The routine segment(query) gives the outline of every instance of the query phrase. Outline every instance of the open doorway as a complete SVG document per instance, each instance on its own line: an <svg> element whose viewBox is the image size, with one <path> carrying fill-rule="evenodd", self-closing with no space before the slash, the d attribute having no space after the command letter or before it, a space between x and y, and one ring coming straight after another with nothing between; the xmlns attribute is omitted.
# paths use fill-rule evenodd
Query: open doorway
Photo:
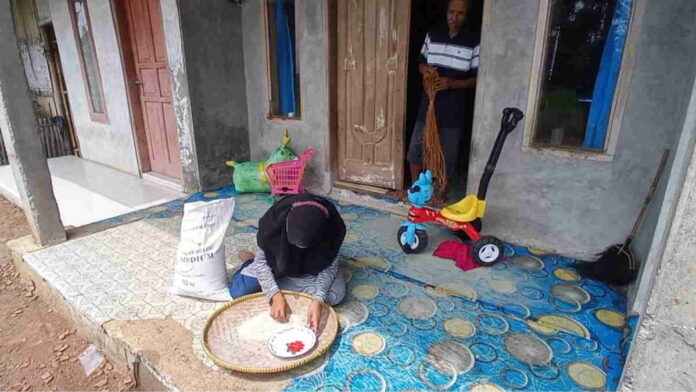
<svg viewBox="0 0 696 392"><path fill-rule="evenodd" d="M45 51L53 87L52 102L52 110L50 110L51 122L58 125L62 126L67 133L67 141L65 141L73 155L80 157L79 142L75 131L69 99L56 38L52 22L41 26L41 31L45 45Z"/></svg>
<svg viewBox="0 0 696 392"><path fill-rule="evenodd" d="M422 47L427 34L436 27L446 26L447 10L449 0L411 0L411 14L408 55L407 96L404 136L404 150L407 154L415 127L423 94L422 76L418 66ZM466 194L470 144L475 96L475 88L469 88L464 95L464 100L461 104L463 121L462 134L458 148L458 160L449 195L449 200L457 200ZM468 30L475 38L476 42L480 42L480 37L482 22L483 0L468 0L468 10L463 28ZM409 187L413 180L408 169L406 169L404 178L405 180L404 187ZM409 163L404 154L404 167L409 168Z"/></svg>
<svg viewBox="0 0 696 392"><path fill-rule="evenodd" d="M407 154L423 91L418 57L426 35L431 28L440 24L445 29L448 0L413 0L403 4L365 0L335 2L336 8L332 11L335 33L333 50L335 77L332 91L333 133L336 155L335 186L360 192L399 197L403 197L400 191L411 184ZM457 176L450 198L454 199L465 192L469 144L474 97L472 88L467 99L458 99L457 104L469 109L448 111L467 124L460 126L462 146L457 145L454 151L460 156L459 165L452 165ZM473 31L467 35L469 47L478 46L481 26L482 0L470 0L466 20L467 29ZM467 63L474 63L474 51L467 49Z"/></svg>

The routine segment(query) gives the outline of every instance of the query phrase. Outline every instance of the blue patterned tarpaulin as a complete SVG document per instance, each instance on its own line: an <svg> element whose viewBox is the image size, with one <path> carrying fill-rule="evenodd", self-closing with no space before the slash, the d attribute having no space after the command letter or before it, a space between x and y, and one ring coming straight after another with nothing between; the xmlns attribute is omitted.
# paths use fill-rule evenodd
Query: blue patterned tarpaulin
<svg viewBox="0 0 696 392"><path fill-rule="evenodd" d="M336 308L341 324L341 331L329 354L309 365L292 371L288 392L323 390L456 390L473 391L526 390L530 391L615 390L632 340L635 318L626 319L626 298L603 283L581 278L575 271L577 260L514 244L506 244L504 261L491 268L479 268L465 272L458 269L452 261L435 258L430 254L440 242L454 238L452 234L438 227L427 227L431 245L420 255L404 255L396 241L396 232L403 217L338 201L337 206L349 229L340 256L342 271L348 282L348 297ZM256 232L259 217L270 207L265 195L237 195L237 204L228 235ZM137 219L153 220L182 213L183 200L120 217L125 222ZM195 194L186 201L210 200L234 196L234 189L227 187L214 192ZM97 223L97 226L119 224L116 219Z"/></svg>

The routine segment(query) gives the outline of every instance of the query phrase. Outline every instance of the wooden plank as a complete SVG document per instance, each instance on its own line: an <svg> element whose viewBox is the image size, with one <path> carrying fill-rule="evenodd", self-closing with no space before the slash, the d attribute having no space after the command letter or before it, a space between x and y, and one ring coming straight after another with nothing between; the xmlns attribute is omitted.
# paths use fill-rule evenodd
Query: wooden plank
<svg viewBox="0 0 696 392"><path fill-rule="evenodd" d="M393 130L393 124L389 122L390 94L389 88L391 76L388 71L387 65L390 57L390 31L392 22L391 17L394 11L390 0L378 0L378 21L376 41L377 60L376 64L377 74L381 76L376 80L375 93L375 105L374 134L373 139L375 143L374 148L374 159L376 164L381 165L390 164L393 158L391 155L391 138Z"/></svg>
<svg viewBox="0 0 696 392"><path fill-rule="evenodd" d="M347 133L346 129L347 119L346 109L347 105L345 94L347 90L345 81L347 56L346 47L346 25L347 1L337 1L336 8L336 48L337 64L334 70L336 77L336 141L337 159L336 166L338 170L338 178L343 178L342 167L341 163L347 160L346 148L347 141L346 139Z"/></svg>
<svg viewBox="0 0 696 392"><path fill-rule="evenodd" d="M378 0L364 0L364 16L363 20L364 26L363 40L364 44L364 83L363 92L364 100L362 108L363 114L362 123L355 123L361 125L363 134L358 136L360 141L362 152L363 162L368 164L372 162L373 145L365 140L365 134L370 134L374 132L376 123L375 118L376 95L377 73L377 63L381 60L377 56L376 50L377 32L377 8Z"/></svg>
<svg viewBox="0 0 696 392"><path fill-rule="evenodd" d="M393 0L392 9L396 8L396 23L393 24L392 30L396 38L396 62L398 67L396 74L392 80L393 86L389 89L394 92L393 107L392 112L394 116L392 123L394 127L392 147L393 145L394 179L393 189L400 189L403 187L404 165L404 136L406 117L405 117L407 97L408 54L411 11L411 0Z"/></svg>
<svg viewBox="0 0 696 392"><path fill-rule="evenodd" d="M165 45L163 24L160 7L160 0L145 0L147 3L147 8L149 19L150 30L149 33L152 37L154 57L155 61L166 64L167 62L166 46Z"/></svg>
<svg viewBox="0 0 696 392"><path fill-rule="evenodd" d="M349 159L362 159L362 147L355 135L355 125L361 126L364 122L364 114L365 74L364 70L365 66L364 37L364 15L363 10L365 0L349 1L349 20L350 24L348 32L347 44L348 60L348 67L346 75L348 88L347 105L348 103L347 146L347 154Z"/></svg>
<svg viewBox="0 0 696 392"><path fill-rule="evenodd" d="M393 157L392 144L395 128L393 113L393 70L389 70L394 66L391 62L393 54L392 36L391 31L395 22L394 17L395 12L393 0L380 0L380 5L378 43L378 49L379 56L378 71L382 77L378 79L377 89L378 99L376 100L375 151L375 163L379 165L389 165L398 157Z"/></svg>
<svg viewBox="0 0 696 392"><path fill-rule="evenodd" d="M335 181L334 184L337 188L345 189L361 193L375 194L381 196L386 196L390 191L384 188L383 188L349 182L341 181Z"/></svg>

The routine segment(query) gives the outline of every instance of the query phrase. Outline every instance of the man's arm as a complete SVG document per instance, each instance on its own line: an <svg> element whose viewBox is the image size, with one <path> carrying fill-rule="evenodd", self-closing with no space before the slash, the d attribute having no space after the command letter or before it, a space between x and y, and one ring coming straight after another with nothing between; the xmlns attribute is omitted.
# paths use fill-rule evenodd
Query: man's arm
<svg viewBox="0 0 696 392"><path fill-rule="evenodd" d="M423 44L421 50L419 57L419 72L424 76L431 73L436 71L436 69L427 63L427 59L429 51L430 39L429 34L427 34Z"/></svg>
<svg viewBox="0 0 696 392"><path fill-rule="evenodd" d="M477 79L475 76L469 78L460 80L446 77L440 77L435 83L435 87L437 91L451 89L460 89L475 88Z"/></svg>
<svg viewBox="0 0 696 392"><path fill-rule="evenodd" d="M435 86L437 90L454 89L462 89L475 88L477 81L477 74L478 70L480 46L477 44L473 51L473 56L471 62L471 68L469 72L471 76L465 79L460 80L456 79L448 78L441 78L437 81Z"/></svg>
<svg viewBox="0 0 696 392"><path fill-rule="evenodd" d="M436 68L431 66L426 63L420 63L419 65L419 69L420 73L424 76L431 73L436 71Z"/></svg>

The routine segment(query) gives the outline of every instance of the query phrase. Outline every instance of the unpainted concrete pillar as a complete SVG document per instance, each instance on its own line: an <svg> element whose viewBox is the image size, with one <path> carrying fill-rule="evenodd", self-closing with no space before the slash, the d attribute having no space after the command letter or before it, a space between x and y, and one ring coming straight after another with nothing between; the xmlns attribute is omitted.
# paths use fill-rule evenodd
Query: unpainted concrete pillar
<svg viewBox="0 0 696 392"><path fill-rule="evenodd" d="M49 170L38 133L38 124L28 90L28 86L18 46L9 0L0 0L0 126L14 176L34 238L40 245L50 245L65 241L66 237L53 191Z"/></svg>

